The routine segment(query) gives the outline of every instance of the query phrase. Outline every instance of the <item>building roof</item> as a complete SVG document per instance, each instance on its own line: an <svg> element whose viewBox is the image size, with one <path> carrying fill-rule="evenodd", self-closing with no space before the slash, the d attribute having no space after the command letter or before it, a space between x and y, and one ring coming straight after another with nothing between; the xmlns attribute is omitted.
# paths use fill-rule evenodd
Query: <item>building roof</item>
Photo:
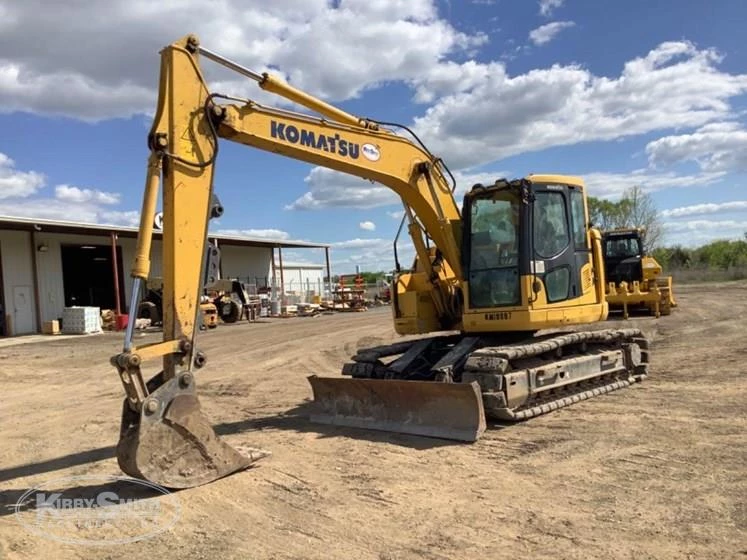
<svg viewBox="0 0 747 560"><path fill-rule="evenodd" d="M138 228L121 226L78 222L28 218L8 216L0 216L0 230L13 230L108 236L113 232L123 238L137 238ZM272 239L261 237L238 236L209 233L209 238L217 240L219 245L251 246L293 248L328 248L329 244L317 243L284 239ZM153 235L155 239L161 239L162 235L158 229L154 229Z"/></svg>

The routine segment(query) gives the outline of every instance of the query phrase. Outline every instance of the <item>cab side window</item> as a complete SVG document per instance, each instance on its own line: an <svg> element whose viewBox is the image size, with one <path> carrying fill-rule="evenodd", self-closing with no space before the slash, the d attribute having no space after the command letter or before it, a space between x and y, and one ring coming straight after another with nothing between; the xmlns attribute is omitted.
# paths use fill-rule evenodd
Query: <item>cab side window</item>
<svg viewBox="0 0 747 560"><path fill-rule="evenodd" d="M538 256L546 259L551 258L559 254L568 246L570 239L568 227L565 198L562 193L558 192L547 191L545 192L537 192L534 204L533 220L534 224L534 240L535 250Z"/></svg>
<svg viewBox="0 0 747 560"><path fill-rule="evenodd" d="M572 189L571 191L571 208L573 224L573 236L575 248L576 250L588 248L587 243L583 195L580 190Z"/></svg>

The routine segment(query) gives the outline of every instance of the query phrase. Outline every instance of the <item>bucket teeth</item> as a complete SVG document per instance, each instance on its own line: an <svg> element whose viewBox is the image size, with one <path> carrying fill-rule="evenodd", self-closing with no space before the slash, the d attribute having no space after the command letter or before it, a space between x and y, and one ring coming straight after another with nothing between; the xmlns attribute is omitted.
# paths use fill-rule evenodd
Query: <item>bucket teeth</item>
<svg viewBox="0 0 747 560"><path fill-rule="evenodd" d="M202 411L196 394L194 380L186 384L183 377L169 380L149 395L140 412L133 411L125 400L124 405L121 436L117 448L117 456L120 467L126 474L172 489L189 488L205 484L246 468L255 462L271 454L267 451L245 447L242 454L219 438Z"/></svg>

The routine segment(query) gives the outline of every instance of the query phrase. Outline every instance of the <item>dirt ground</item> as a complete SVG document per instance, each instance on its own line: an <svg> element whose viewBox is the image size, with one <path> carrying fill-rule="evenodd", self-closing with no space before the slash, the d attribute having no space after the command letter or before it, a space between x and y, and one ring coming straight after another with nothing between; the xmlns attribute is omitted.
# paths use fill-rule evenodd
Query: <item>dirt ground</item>
<svg viewBox="0 0 747 560"><path fill-rule="evenodd" d="M677 294L680 305L671 316L630 320L654 339L651 374L644 383L515 425L493 425L475 445L309 424L299 412L312 395L305 377L312 373L337 375L341 364L360 346L395 340L388 308L359 313L224 326L199 337L199 346L208 353L208 364L197 376L202 405L227 443L265 448L273 453L253 468L205 486L167 496L144 495L145 502L179 501L178 519L169 530L138 542L95 546L67 544L30 532L22 522L33 522L34 508L15 513L14 505L25 491L54 479L76 475L120 475L114 455L123 390L108 360L121 346L122 335L115 333L0 347L0 506L0 558L143 558L374 559L531 558L718 559L747 558L747 282L681 286ZM89 493L103 489L89 482Z"/></svg>

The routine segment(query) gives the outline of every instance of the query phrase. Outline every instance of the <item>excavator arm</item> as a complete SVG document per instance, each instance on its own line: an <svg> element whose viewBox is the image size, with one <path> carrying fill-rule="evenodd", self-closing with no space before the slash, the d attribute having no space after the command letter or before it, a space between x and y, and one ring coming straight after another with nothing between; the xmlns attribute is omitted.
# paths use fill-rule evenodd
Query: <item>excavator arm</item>
<svg viewBox="0 0 747 560"><path fill-rule="evenodd" d="M195 336L200 297L209 261L206 257L208 222L224 211L213 191L213 178L220 140L224 139L360 177L387 186L399 195L405 208L419 266L425 271L437 320L429 329L458 328L461 318L457 294L461 272L460 248L461 215L446 176L445 166L422 146L369 120L360 119L296 89L267 74L257 74L201 47L196 37L188 36L162 49L158 103L148 141L150 150L135 261L131 273L134 278L130 309L137 309L141 288L149 275L153 220L162 186L163 342L140 346L133 346L133 320L128 324L123 351L112 358L126 391L118 453L119 465L126 473L170 487L188 487L202 484L244 468L268 453L253 449L242 455L220 440L203 414L196 395L194 371L205 365L206 357L196 350ZM200 69L200 56L222 64L258 82L259 86L321 115L314 116L211 93ZM145 361L161 359L162 371L147 381L142 370ZM470 404L480 396L473 386L454 389L469 392Z"/></svg>

